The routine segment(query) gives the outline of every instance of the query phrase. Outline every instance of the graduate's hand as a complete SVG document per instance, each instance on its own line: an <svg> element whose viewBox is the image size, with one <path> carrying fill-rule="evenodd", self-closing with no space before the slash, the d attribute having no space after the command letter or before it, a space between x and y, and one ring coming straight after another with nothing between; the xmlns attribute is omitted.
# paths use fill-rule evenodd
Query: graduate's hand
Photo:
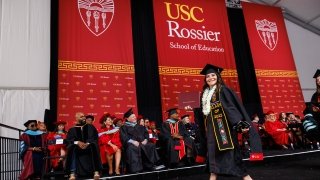
<svg viewBox="0 0 320 180"><path fill-rule="evenodd" d="M33 151L40 152L42 151L41 147L35 147L34 146Z"/></svg>
<svg viewBox="0 0 320 180"><path fill-rule="evenodd" d="M115 152L116 151L119 149L116 145L115 145L112 144L111 146Z"/></svg>
<svg viewBox="0 0 320 180"><path fill-rule="evenodd" d="M141 144L146 145L148 141L147 140L146 138L145 140L141 142Z"/></svg>
<svg viewBox="0 0 320 180"><path fill-rule="evenodd" d="M138 141L134 141L131 143L137 147L139 147L139 142Z"/></svg>
<svg viewBox="0 0 320 180"><path fill-rule="evenodd" d="M180 134L176 133L171 135L173 136L172 137L176 139L183 139L183 138Z"/></svg>
<svg viewBox="0 0 320 180"><path fill-rule="evenodd" d="M78 145L81 149L86 149L88 145L86 143L80 141L79 140Z"/></svg>

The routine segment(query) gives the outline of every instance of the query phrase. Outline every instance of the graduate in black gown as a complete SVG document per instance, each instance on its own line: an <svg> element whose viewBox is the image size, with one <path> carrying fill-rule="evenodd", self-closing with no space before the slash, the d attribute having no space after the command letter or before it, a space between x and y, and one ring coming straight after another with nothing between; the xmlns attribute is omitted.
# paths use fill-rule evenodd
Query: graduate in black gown
<svg viewBox="0 0 320 180"><path fill-rule="evenodd" d="M120 133L122 144L124 148L126 161L127 169L129 173L133 173L140 172L144 170L148 171L149 170L153 170L155 164L159 159L156 149L155 145L149 141L149 135L147 129L143 126L137 124L137 119L131 107L124 115L124 118L126 121L124 125L120 129Z"/></svg>
<svg viewBox="0 0 320 180"><path fill-rule="evenodd" d="M311 101L312 105L312 109L313 113L312 112L314 119L318 122L316 123L320 124L320 69L317 69L317 70L314 75L313 78L315 78L316 84L316 91L312 96Z"/></svg>
<svg viewBox="0 0 320 180"><path fill-rule="evenodd" d="M76 176L92 176L93 174L93 179L99 179L100 177L99 172L102 168L101 163L98 142L98 133L96 129L93 125L87 124L85 122L86 119L83 113L79 112L75 115L77 122L75 126L69 129L67 136L67 150L66 167L66 171L70 173L70 180L76 179Z"/></svg>
<svg viewBox="0 0 320 180"><path fill-rule="evenodd" d="M260 137L254 128L249 128L252 123L239 99L231 89L225 86L220 74L223 69L209 64L207 64L200 73L205 76L205 83L201 97L201 105L202 117L198 117L198 122L205 125L198 125L204 128L201 132L206 132L205 134L207 150L207 166L210 173L210 180L215 180L218 175L228 175L240 177L246 180L250 180L251 178L248 174L242 160L242 156L237 139L238 132L245 132L249 133L251 152L251 160L263 159Z"/></svg>
<svg viewBox="0 0 320 180"><path fill-rule="evenodd" d="M179 114L177 110L177 108L172 108L167 111L168 113L168 118L167 120L163 122L161 130L161 133L160 133L166 147L166 155L167 165L172 168L187 165L193 165L194 159L196 156L196 149L194 141L189 135L184 125L179 119Z"/></svg>

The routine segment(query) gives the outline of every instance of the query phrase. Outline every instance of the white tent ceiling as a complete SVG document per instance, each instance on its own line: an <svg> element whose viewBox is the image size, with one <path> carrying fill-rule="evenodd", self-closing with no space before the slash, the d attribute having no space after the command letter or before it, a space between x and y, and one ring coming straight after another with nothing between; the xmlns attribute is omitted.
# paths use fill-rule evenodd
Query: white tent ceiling
<svg viewBox="0 0 320 180"><path fill-rule="evenodd" d="M320 35L320 0L248 0L255 3L269 5L279 7L281 7L283 10L284 17L288 20L305 28L319 35Z"/></svg>

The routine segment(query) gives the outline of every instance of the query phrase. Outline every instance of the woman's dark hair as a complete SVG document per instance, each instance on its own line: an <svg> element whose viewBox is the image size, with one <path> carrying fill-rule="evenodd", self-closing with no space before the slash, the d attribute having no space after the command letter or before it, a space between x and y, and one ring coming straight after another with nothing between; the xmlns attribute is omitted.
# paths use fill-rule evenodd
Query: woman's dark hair
<svg viewBox="0 0 320 180"><path fill-rule="evenodd" d="M140 124L140 123L143 119L144 122L144 119L142 118L137 120L137 124L141 125Z"/></svg>
<svg viewBox="0 0 320 180"><path fill-rule="evenodd" d="M277 119L282 120L282 119L286 120L286 118L282 118L282 114L284 113L285 115L285 112L280 112L279 114L279 118Z"/></svg>
<svg viewBox="0 0 320 180"><path fill-rule="evenodd" d="M58 126L60 125L56 125L55 130L54 128L54 132L58 132ZM65 127L64 125L63 133L67 133L67 130L66 132Z"/></svg>
<svg viewBox="0 0 320 180"><path fill-rule="evenodd" d="M101 128L105 128L106 126L104 122L108 119L106 118L111 118L111 115L108 113L105 114L100 118L99 123L101 124Z"/></svg>
<svg viewBox="0 0 320 180"><path fill-rule="evenodd" d="M217 89L220 89L221 86L224 85L224 82L220 74L221 73L215 73L217 76ZM204 78L204 85L202 89L203 93L205 89L209 87L207 83L206 82L206 75Z"/></svg>

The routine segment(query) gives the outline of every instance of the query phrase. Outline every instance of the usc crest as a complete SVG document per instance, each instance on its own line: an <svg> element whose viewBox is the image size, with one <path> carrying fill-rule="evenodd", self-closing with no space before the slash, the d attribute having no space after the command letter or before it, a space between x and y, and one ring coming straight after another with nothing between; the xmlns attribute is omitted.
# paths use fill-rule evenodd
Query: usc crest
<svg viewBox="0 0 320 180"><path fill-rule="evenodd" d="M275 48L277 44L278 40L278 31L277 26L275 22L271 22L265 19L261 20L255 20L256 29L258 33L260 38L264 44L269 50L273 51Z"/></svg>
<svg viewBox="0 0 320 180"><path fill-rule="evenodd" d="M89 30L92 33L96 36L98 36L104 33L110 25L112 21L114 13L114 4L113 0L78 0L78 8L80 16L82 20L85 25Z"/></svg>

